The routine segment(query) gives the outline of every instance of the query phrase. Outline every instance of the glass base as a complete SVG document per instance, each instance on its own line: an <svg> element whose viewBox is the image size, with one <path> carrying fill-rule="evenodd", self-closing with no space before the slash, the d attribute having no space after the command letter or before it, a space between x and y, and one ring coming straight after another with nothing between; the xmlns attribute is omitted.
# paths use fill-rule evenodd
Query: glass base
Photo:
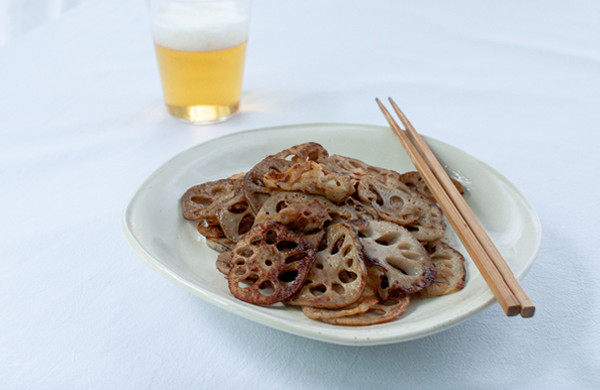
<svg viewBox="0 0 600 390"><path fill-rule="evenodd" d="M170 105L166 105L168 112L175 118L185 123L197 125L206 125L220 123L234 116L238 111L239 107L239 103L230 106L214 105L175 106Z"/></svg>

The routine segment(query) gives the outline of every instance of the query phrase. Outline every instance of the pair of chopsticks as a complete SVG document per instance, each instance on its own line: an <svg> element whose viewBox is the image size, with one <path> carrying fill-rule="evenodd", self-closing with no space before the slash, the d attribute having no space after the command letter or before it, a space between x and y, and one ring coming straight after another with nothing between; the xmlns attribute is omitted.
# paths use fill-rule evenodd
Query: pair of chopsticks
<svg viewBox="0 0 600 390"><path fill-rule="evenodd" d="M488 285L507 316L514 316L519 314L523 317L532 317L535 311L535 307L515 277L510 268L464 199L458 191L441 165L423 139L417 132L400 109L393 100L389 98L390 103L406 130L400 127L378 98L376 101L394 132L401 142L408 155L429 188Z"/></svg>

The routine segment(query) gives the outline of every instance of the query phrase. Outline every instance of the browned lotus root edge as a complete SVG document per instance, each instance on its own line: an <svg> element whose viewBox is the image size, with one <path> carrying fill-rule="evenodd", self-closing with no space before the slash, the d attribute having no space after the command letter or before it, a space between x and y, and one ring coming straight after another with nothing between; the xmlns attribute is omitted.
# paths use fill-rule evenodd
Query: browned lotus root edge
<svg viewBox="0 0 600 390"><path fill-rule="evenodd" d="M466 276L465 262L464 257L447 243L441 240L437 240L428 244L426 247L436 268L436 272L432 284L418 293L422 297L433 297L446 295L464 288Z"/></svg>
<svg viewBox="0 0 600 390"><path fill-rule="evenodd" d="M367 311L357 314L335 318L322 318L321 321L332 325L355 326L367 326L385 323L394 320L404 313L410 302L409 296L407 296L400 298L381 301L369 307Z"/></svg>
<svg viewBox="0 0 600 390"><path fill-rule="evenodd" d="M272 156L279 159L290 160L296 163L307 161L312 161L321 162L326 160L329 156L329 154L323 146L315 142L308 142L302 144L296 145L282 151Z"/></svg>
<svg viewBox="0 0 600 390"><path fill-rule="evenodd" d="M368 285L367 286L361 298L356 302L347 306L337 309L329 309L317 308L309 306L302 306L302 312L309 318L315 320L331 319L344 317L363 313L369 310L371 307L379 302L376 291Z"/></svg>
<svg viewBox="0 0 600 390"><path fill-rule="evenodd" d="M275 222L267 222L254 226L236 245L232 251L230 262L231 268L227 276L230 291L238 299L257 305L269 305L289 299L302 287L315 256L315 249L301 236L291 231L282 224Z"/></svg>

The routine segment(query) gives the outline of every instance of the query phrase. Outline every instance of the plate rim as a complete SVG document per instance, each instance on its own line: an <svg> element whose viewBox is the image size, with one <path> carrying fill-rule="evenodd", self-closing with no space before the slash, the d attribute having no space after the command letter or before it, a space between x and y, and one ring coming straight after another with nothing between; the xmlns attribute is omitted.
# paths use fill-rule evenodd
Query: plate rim
<svg viewBox="0 0 600 390"><path fill-rule="evenodd" d="M461 323L475 314L490 306L495 300L493 295L482 304L463 311L458 315L441 323L429 326L425 331L421 329L408 332L399 338L392 335L385 337L354 337L350 338L336 335L335 332L324 337L320 332L308 332L297 326L291 326L279 317L270 316L254 311L251 305L241 301L233 305L226 299L217 294L210 293L180 276L162 263L159 259L148 252L134 234L128 223L128 218L137 198L145 187L164 170L181 158L199 148L205 147L213 143L225 141L229 138L235 138L257 132L264 132L289 130L321 126L342 128L346 127L366 128L370 131L388 131L389 127L377 125L356 123L330 122L311 122L255 128L222 135L192 146L177 153L163 162L148 176L139 184L127 202L121 214L120 225L126 240L143 260L162 275L208 302L229 312L277 330L318 341L349 346L370 346L404 342L435 334ZM432 140L446 148L464 154L473 159L490 171L517 195L529 212L532 224L537 228L531 257L516 278L520 280L529 272L540 250L542 235L542 227L540 219L532 205L519 189L502 174L491 166L457 147L432 137L422 135L426 141Z"/></svg>

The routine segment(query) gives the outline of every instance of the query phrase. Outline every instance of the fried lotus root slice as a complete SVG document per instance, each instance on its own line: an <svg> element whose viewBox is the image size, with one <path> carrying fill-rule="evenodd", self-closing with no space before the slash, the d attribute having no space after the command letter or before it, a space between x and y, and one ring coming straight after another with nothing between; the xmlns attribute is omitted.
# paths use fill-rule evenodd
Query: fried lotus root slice
<svg viewBox="0 0 600 390"><path fill-rule="evenodd" d="M378 215L376 211L372 206L353 197L349 197L343 204L333 211L334 219L334 223L339 221L340 218L344 220L355 219L361 219L368 220L379 219Z"/></svg>
<svg viewBox="0 0 600 390"><path fill-rule="evenodd" d="M367 271L363 259L362 250L355 231L350 225L339 223L327 228L326 241L327 245L321 250L316 253L315 260L305 283L296 297L289 302L294 305L307 306L329 309L338 309L354 303L361 298L367 283Z"/></svg>
<svg viewBox="0 0 600 390"><path fill-rule="evenodd" d="M217 213L218 222L221 227L226 238L234 242L239 241L244 234L249 231L254 223L255 218L255 214L250 207L241 187L236 190L236 194L230 199L222 204Z"/></svg>
<svg viewBox="0 0 600 390"><path fill-rule="evenodd" d="M271 194L272 190L265 186L263 179L265 174L272 171L279 172L284 172L292 166L294 165L294 162L283 159L270 156L266 158L257 164L244 176L243 183L243 189L244 195L250 207L255 214L258 213L262 205Z"/></svg>
<svg viewBox="0 0 600 390"><path fill-rule="evenodd" d="M366 175L377 176L379 171L378 168L372 166L358 159L335 154L334 153L324 164L327 168L346 175L352 178L356 182Z"/></svg>
<svg viewBox="0 0 600 390"><path fill-rule="evenodd" d="M344 156L336 154L330 156L328 164L334 164L338 167L338 171L346 174L356 179L358 179L366 174L370 166L362 161L357 159Z"/></svg>
<svg viewBox="0 0 600 390"><path fill-rule="evenodd" d="M401 298L384 300L370 306L368 310L364 312L352 315L335 318L322 318L321 321L330 324L348 326L365 326L379 324L389 322L394 320L404 313L410 302L409 296L406 296Z"/></svg>
<svg viewBox="0 0 600 390"><path fill-rule="evenodd" d="M286 171L281 173L275 171L267 172L262 180L265 186L271 189L275 189L287 191L299 191L311 194L321 195L330 200L336 203L341 203L354 193L355 189L349 177L333 172L325 170L317 163L311 160L295 164Z"/></svg>
<svg viewBox="0 0 600 390"><path fill-rule="evenodd" d="M208 247L219 253L227 252L232 250L236 243L230 240L225 237L219 238L206 238L206 243Z"/></svg>
<svg viewBox="0 0 600 390"><path fill-rule="evenodd" d="M440 296L449 294L462 289L465 283L466 273L463 256L449 245L441 240L437 240L426 245L430 257L435 266L437 271L434 277L432 284L418 293L424 297Z"/></svg>
<svg viewBox="0 0 600 390"><path fill-rule="evenodd" d="M417 191L427 198L430 202L437 202L430 190L421 176L418 171L412 171L401 174L398 179L409 187ZM458 181L454 179L451 179L452 182L459 192L463 195L465 190L463 185Z"/></svg>
<svg viewBox="0 0 600 390"><path fill-rule="evenodd" d="M415 203L416 193L401 183L395 186L389 186L369 176L365 176L360 181L358 185L358 197L364 202L374 208L381 219L403 225L409 224L417 221L420 215L420 210Z"/></svg>
<svg viewBox="0 0 600 390"><path fill-rule="evenodd" d="M339 309L325 309L306 306L302 306L302 310L304 315L313 320L334 319L363 313L369 310L371 307L379 302L376 291L375 291L367 285L361 298L357 302Z"/></svg>
<svg viewBox="0 0 600 390"><path fill-rule="evenodd" d="M230 261L231 268L227 276L229 289L236 298L257 305L269 305L289 299L300 290L308 274L315 257L315 248L302 237L294 233L282 224L274 222L267 222L255 226L243 236L233 249Z"/></svg>
<svg viewBox="0 0 600 390"><path fill-rule="evenodd" d="M226 239L223 231L221 227L218 223L219 220L215 221L203 219L198 221L197 228L198 232L208 240L217 240Z"/></svg>
<svg viewBox="0 0 600 390"><path fill-rule="evenodd" d="M328 222L332 220L330 213L332 209L336 208L335 204L322 197L296 192L277 191L273 193L263 204L255 219L256 223L268 221L274 221L282 223L290 228L299 230L305 232L310 232L314 230L320 229Z"/></svg>
<svg viewBox="0 0 600 390"><path fill-rule="evenodd" d="M446 225L442 211L439 206L435 203L428 201L425 197L420 194L415 192L415 196L412 203L419 209L419 216L416 221L402 226L410 231L413 236L419 241L424 242L434 241L443 238L445 234Z"/></svg>
<svg viewBox="0 0 600 390"><path fill-rule="evenodd" d="M218 271L227 276L231 269L231 261L230 263L231 255L231 251L227 251L219 254L216 261L216 267Z"/></svg>
<svg viewBox="0 0 600 390"><path fill-rule="evenodd" d="M397 181L400 174L394 171L368 164L358 159L334 154L329 159L325 166L330 168L333 163L339 168L336 172L344 173L357 181L363 177L368 176L382 183L386 184L391 180Z"/></svg>
<svg viewBox="0 0 600 390"><path fill-rule="evenodd" d="M326 149L320 144L313 142L309 142L297 145L296 145L282 151L272 156L272 157L285 160L292 161L296 163L307 161L313 161L320 162L328 159L329 155Z"/></svg>
<svg viewBox="0 0 600 390"><path fill-rule="evenodd" d="M212 224L216 223L216 213L222 203L232 197L234 193L235 180L240 180L238 179L227 178L196 185L188 189L181 198L184 219L196 221L199 220L207 220Z"/></svg>
<svg viewBox="0 0 600 390"><path fill-rule="evenodd" d="M383 299L397 298L423 289L429 286L433 281L436 270L434 265L422 244L412 236L408 230L396 224L385 221L352 221L357 230L366 255L370 261L380 266L371 269L379 276L378 290L379 296Z"/></svg>

